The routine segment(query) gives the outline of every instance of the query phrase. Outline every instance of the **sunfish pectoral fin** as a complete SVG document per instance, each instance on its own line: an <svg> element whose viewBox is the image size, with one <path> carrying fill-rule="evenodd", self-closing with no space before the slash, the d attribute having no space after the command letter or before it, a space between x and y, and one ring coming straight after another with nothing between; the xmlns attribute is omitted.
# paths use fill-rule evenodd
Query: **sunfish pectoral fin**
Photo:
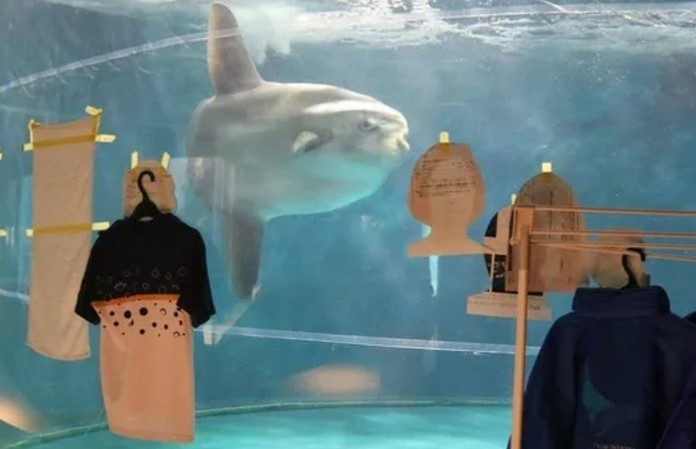
<svg viewBox="0 0 696 449"><path fill-rule="evenodd" d="M236 208L226 215L226 246L231 275L231 281L235 292L239 299L254 299L259 289L258 284L263 237L265 229L265 221L252 211Z"/></svg>
<svg viewBox="0 0 696 449"><path fill-rule="evenodd" d="M221 3L214 3L210 10L208 24L208 37L207 58L209 75L217 95L223 95L252 89L264 83L249 55L240 32L236 18L227 6Z"/></svg>
<svg viewBox="0 0 696 449"><path fill-rule="evenodd" d="M321 144L321 137L317 134L313 132L309 131L303 131L299 133L294 142L292 148L293 153L304 152L315 148Z"/></svg>
<svg viewBox="0 0 696 449"><path fill-rule="evenodd" d="M319 133L307 130L303 130L298 134L293 143L292 148L293 153L300 153L312 151L331 140L332 136L331 131L323 131Z"/></svg>

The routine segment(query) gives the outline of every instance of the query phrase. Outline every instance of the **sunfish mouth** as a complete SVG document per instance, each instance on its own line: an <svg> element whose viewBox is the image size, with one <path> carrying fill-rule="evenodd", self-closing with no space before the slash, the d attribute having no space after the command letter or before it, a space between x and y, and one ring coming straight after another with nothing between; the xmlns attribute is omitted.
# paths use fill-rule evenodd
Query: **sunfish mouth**
<svg viewBox="0 0 696 449"><path fill-rule="evenodd" d="M408 135L408 131L404 131L401 135L397 137L397 142L398 148L402 151L406 152L410 150L410 145L407 139Z"/></svg>
<svg viewBox="0 0 696 449"><path fill-rule="evenodd" d="M408 141L408 130L402 130L402 131L394 133L387 137L381 140L383 145L389 152L393 153L408 152L410 149L410 145Z"/></svg>

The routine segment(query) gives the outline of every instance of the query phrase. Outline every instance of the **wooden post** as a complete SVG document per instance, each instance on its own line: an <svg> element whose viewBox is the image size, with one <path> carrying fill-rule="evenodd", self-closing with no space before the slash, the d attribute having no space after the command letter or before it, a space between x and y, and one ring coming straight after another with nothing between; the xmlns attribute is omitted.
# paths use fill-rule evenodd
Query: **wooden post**
<svg viewBox="0 0 696 449"><path fill-rule="evenodd" d="M517 208L515 240L517 241L519 255L518 262L518 289L516 323L516 331L514 365L513 394L513 425L511 441L511 449L521 449L523 410L523 403L525 380L527 330L529 262L530 258L530 237L533 219L533 208L529 210L522 210L528 208Z"/></svg>

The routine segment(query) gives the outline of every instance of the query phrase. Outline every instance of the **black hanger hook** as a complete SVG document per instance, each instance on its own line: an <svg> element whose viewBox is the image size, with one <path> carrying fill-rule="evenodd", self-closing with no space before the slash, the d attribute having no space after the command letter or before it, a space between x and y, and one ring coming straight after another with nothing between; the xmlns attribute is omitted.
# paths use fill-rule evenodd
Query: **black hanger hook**
<svg viewBox="0 0 696 449"><path fill-rule="evenodd" d="M143 185L142 179L146 176L150 177L151 182L155 182L155 176L153 172L149 170L145 170L140 173L137 180L137 184L142 196L142 200L136 207L131 215L131 219L137 221L144 217L155 217L161 213L156 205L150 198Z"/></svg>
<svg viewBox="0 0 696 449"><path fill-rule="evenodd" d="M622 254L622 265L628 277L628 283L623 288L638 288L639 286L638 282L629 265L628 264L628 254ZM627 251L638 253L642 261L646 261L646 256L645 251L641 248L627 248Z"/></svg>
<svg viewBox="0 0 696 449"><path fill-rule="evenodd" d="M151 182L155 182L155 177L154 173L150 170L145 170L138 175L137 183L138 187L143 197L143 201L150 201L149 196L143 185L143 177L148 176Z"/></svg>

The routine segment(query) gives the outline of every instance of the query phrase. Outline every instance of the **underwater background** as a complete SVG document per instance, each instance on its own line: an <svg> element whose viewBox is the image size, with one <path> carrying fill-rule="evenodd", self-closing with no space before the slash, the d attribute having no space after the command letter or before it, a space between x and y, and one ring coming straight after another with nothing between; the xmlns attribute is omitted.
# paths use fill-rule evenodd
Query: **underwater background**
<svg viewBox="0 0 696 449"><path fill-rule="evenodd" d="M490 219L546 161L572 186L582 206L696 209L696 38L696 3L551 3L544 1L298 1L293 2L229 1L264 80L332 84L372 96L401 111L409 121L411 152L376 195L332 213L275 219L267 228L261 272L263 289L253 305L218 344L205 346L201 332L195 334L196 401L199 409L272 403L337 400L296 390L291 380L302 373L326 366L348 366L379 381L372 387L341 396L340 400L398 401L421 400L508 404L511 396L515 320L466 315L466 298L489 287L482 255L441 257L437 276L432 276L427 258L407 258L406 247L421 237L423 227L407 212L406 197L412 166L444 129L453 141L469 144L486 183L486 211L468 232L480 242ZM98 331L91 328L92 358L77 362L59 362L37 355L26 344L31 242L24 231L32 226L32 154L20 149L28 140L27 122L62 123L82 117L87 104L104 109L101 131L118 135L115 143L96 146L93 221L114 221L122 216L122 183L133 150L143 159L159 159L166 150L174 161L186 157L185 143L191 111L213 92L207 73L204 33L209 2L0 0L0 226L9 234L0 240L0 448L31 436L104 420L98 369ZM172 169L177 185L178 215L203 233L218 315L225 316L238 302L231 288L216 218L198 203L181 174ZM671 297L673 312L683 315L696 309L689 264L648 261L653 284L663 285ZM591 230L627 225L637 229L685 230L689 220L587 216ZM529 368L551 322L529 321ZM571 309L571 294L548 294L554 320ZM414 340L455 342L448 351L413 349ZM503 445L509 430L508 416L488 432Z"/></svg>

